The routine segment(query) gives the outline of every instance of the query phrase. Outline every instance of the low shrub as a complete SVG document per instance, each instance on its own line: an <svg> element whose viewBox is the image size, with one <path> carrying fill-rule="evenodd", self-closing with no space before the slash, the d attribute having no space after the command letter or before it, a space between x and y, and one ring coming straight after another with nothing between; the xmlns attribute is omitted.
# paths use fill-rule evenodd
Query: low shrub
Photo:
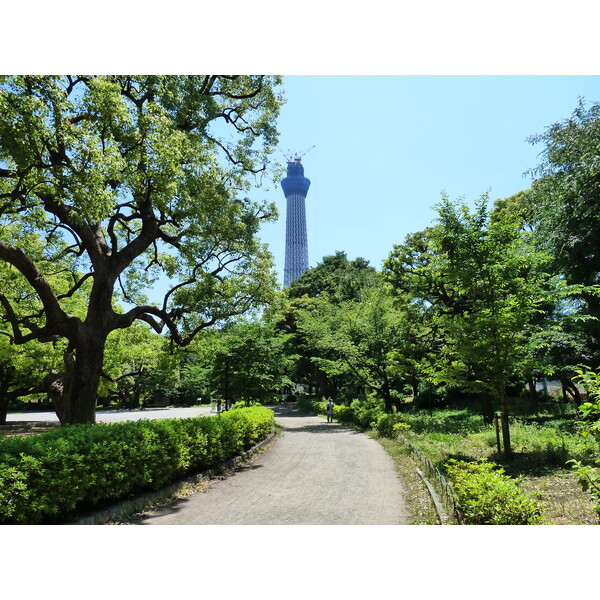
<svg viewBox="0 0 600 600"><path fill-rule="evenodd" d="M397 413L384 413L378 415L372 425L381 436L391 438L395 437L399 433L411 427L404 422L402 416Z"/></svg>
<svg viewBox="0 0 600 600"><path fill-rule="evenodd" d="M458 504L466 524L505 524L518 525L537 524L541 522L541 506L522 491L519 487L519 479L513 479L505 475L503 470L485 459L474 462L460 461L451 458L446 465L446 471L451 483Z"/></svg>
<svg viewBox="0 0 600 600"><path fill-rule="evenodd" d="M91 509L104 502L116 500L145 489L156 489L188 473L206 469L239 454L267 436L274 426L274 412L261 406L229 411L217 416L186 419L151 420L102 425L75 425L28 437L11 437L0 440L0 524L64 522L81 510Z"/></svg>
<svg viewBox="0 0 600 600"><path fill-rule="evenodd" d="M334 418L340 422L351 424L363 429L370 429L379 416L383 414L383 411L377 407L366 405L363 400L353 400L350 405L338 404L334 405ZM320 400L303 398L298 401L298 407L305 412L317 415L326 415L326 401L324 398Z"/></svg>
<svg viewBox="0 0 600 600"><path fill-rule="evenodd" d="M477 433L490 427L483 422L483 418L479 415L464 409L460 410L456 409L446 409L429 411L419 410L408 411L403 414L403 420L410 425L412 430L416 433L444 433L461 435L465 436L472 433Z"/></svg>
<svg viewBox="0 0 600 600"><path fill-rule="evenodd" d="M368 429L373 427L379 417L385 414L383 407L379 405L371 400L367 401L356 399L350 405L353 410L353 421L360 429Z"/></svg>
<svg viewBox="0 0 600 600"><path fill-rule="evenodd" d="M355 418L355 414L354 410L351 406L343 405L335 405L334 408L334 418L341 422L346 423L354 423Z"/></svg>
<svg viewBox="0 0 600 600"><path fill-rule="evenodd" d="M512 446L515 453L537 454L550 464L558 466L564 466L568 459L575 459L590 463L600 458L600 448L596 440L578 436L576 432L576 424L571 420L549 420L541 424L524 422L516 420L511 423L510 429ZM495 445L490 440L490 446Z"/></svg>
<svg viewBox="0 0 600 600"><path fill-rule="evenodd" d="M248 407L255 406L263 406L260 402L252 400L249 402L245 400L240 400L232 404L231 409L235 409Z"/></svg>

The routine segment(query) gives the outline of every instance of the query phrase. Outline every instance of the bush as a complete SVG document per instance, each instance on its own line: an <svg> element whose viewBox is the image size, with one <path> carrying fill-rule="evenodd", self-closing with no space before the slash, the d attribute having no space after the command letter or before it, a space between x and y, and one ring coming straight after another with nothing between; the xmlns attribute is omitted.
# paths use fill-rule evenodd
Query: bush
<svg viewBox="0 0 600 600"><path fill-rule="evenodd" d="M64 522L78 511L91 509L102 503L116 500L145 489L156 489L188 473L209 468L240 453L268 435L274 424L274 411L261 407L252 407L227 412L215 417L130 422L106 425L76 425L29 437L11 437L0 441L0 524Z"/></svg>
<svg viewBox="0 0 600 600"><path fill-rule="evenodd" d="M373 428L377 429L379 434L386 437L393 437L398 433L411 427L404 422L404 417L397 413L385 413L381 404L371 398L367 401L357 399L353 400L350 405L334 405L334 418L340 422L348 423L364 430ZM298 404L299 408L303 411L318 415L326 413L326 399L318 400L301 399Z"/></svg>
<svg viewBox="0 0 600 600"><path fill-rule="evenodd" d="M466 524L504 524L519 525L536 524L541 522L541 506L519 489L519 479L512 479L504 474L504 470L484 459L474 462L458 461L452 458L446 465L447 474L450 480L461 512Z"/></svg>
<svg viewBox="0 0 600 600"><path fill-rule="evenodd" d="M249 403L245 400L240 400L235 402L231 405L230 409L235 409L248 407L255 406L262 406L261 402L255 401L250 401Z"/></svg>
<svg viewBox="0 0 600 600"><path fill-rule="evenodd" d="M600 459L600 448L597 442L593 439L582 437L576 434L576 425L572 420L561 419L546 421L542 424L534 423L527 423L517 420L511 422L511 441L514 451L518 453L537 454L550 464L560 466L564 466L568 459L574 459L589 463ZM490 436L489 442L490 446L495 445L495 436L493 443Z"/></svg>
<svg viewBox="0 0 600 600"><path fill-rule="evenodd" d="M403 421L410 425L412 430L417 433L442 433L455 434L465 436L472 433L477 433L486 429L492 429L490 426L485 424L481 416L465 409L444 409L444 410L422 411L424 410L408 411L403 414Z"/></svg>
<svg viewBox="0 0 600 600"><path fill-rule="evenodd" d="M410 426L405 423L400 415L396 413L388 414L390 413L378 414L373 425L381 436L390 438L395 437L397 433L410 428Z"/></svg>
<svg viewBox="0 0 600 600"><path fill-rule="evenodd" d="M344 405L335 405L334 408L334 418L341 422L350 424L354 423L355 417L354 409L350 406Z"/></svg>
<svg viewBox="0 0 600 600"><path fill-rule="evenodd" d="M589 400L583 403L579 408L580 421L578 421L582 438L586 440L593 439L597 442L600 437L600 373L589 370L585 366L577 369L578 376L576 380L584 386ZM600 459L597 455L593 457L587 456L583 460L573 459L569 461L573 469L577 472L580 484L583 490L589 492L596 504L595 511L600 517L600 470L591 466L592 462L600 467Z"/></svg>
<svg viewBox="0 0 600 600"><path fill-rule="evenodd" d="M350 406L353 410L353 421L360 429L368 429L373 427L379 417L385 414L383 408L382 404L371 398L366 401L357 399L353 400Z"/></svg>

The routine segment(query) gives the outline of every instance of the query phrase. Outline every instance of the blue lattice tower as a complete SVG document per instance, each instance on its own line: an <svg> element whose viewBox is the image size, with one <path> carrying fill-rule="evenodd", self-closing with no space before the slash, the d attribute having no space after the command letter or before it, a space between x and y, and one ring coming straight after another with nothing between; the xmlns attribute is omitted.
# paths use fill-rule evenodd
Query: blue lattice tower
<svg viewBox="0 0 600 600"><path fill-rule="evenodd" d="M304 176L304 169L300 160L297 156L294 160L288 160L287 167L287 177L280 182L287 200L286 215L286 236L284 278L284 286L288 286L293 281L301 276L308 268L308 252L305 201L311 181Z"/></svg>

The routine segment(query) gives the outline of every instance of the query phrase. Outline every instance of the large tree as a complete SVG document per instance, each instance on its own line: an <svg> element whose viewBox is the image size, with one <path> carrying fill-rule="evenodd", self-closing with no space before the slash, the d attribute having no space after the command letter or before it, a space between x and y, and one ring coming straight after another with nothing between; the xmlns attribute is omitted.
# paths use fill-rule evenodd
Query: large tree
<svg viewBox="0 0 600 600"><path fill-rule="evenodd" d="M243 312L263 301L274 285L269 254L256 236L261 220L273 215L274 207L245 199L245 192L267 172L268 158L276 142L275 120L282 102L277 92L278 78L253 76L10 76L0 78L0 260L7 262L28 285L40 304L37 313L24 312L0 290L1 317L14 344L66 338L65 366L56 407L62 424L95 422L96 392L102 367L105 342L110 332L142 320L159 332L166 331L175 343L186 345L200 330ZM64 301L85 288L87 292L84 314L81 318L66 310ZM68 271L69 289L55 289L50 275L58 270ZM153 293L163 290L160 300L149 301L143 292L159 281ZM117 298L127 303L124 312L114 309ZM21 242L25 236L37 238L37 244Z"/></svg>
<svg viewBox="0 0 600 600"><path fill-rule="evenodd" d="M568 119L553 124L543 133L530 138L531 142L542 146L539 166L531 172L535 179L528 195L536 226L536 238L539 244L551 252L554 259L554 268L562 274L568 282L586 286L581 296L584 311L599 319L600 315L600 299L593 286L600 284L600 241L598 235L600 224L600 104L594 104L588 107L581 99L579 104ZM600 320L586 323L586 331L590 336L594 364L600 364Z"/></svg>
<svg viewBox="0 0 600 600"><path fill-rule="evenodd" d="M288 386L292 383L289 377L296 357L288 352L287 343L290 336L279 329L272 323L260 320L254 321L240 321L226 328L213 340L215 344L207 354L209 358L209 372L208 377L214 393L223 396L226 409L236 400L244 400L249 406L252 401L266 402L273 401Z"/></svg>
<svg viewBox="0 0 600 600"><path fill-rule="evenodd" d="M507 385L511 376L520 370L531 369L530 342L547 325L546 317L562 298L568 297L573 290L560 279L545 272L547 256L534 250L522 230L522 216L508 213L502 218L490 220L486 199L483 195L472 210L464 201L454 202L445 197L437 207L438 217L436 225L409 245L397 247L386 262L387 275L390 282L429 305L430 322L438 337L438 349L426 370L434 383L450 383L489 399L489 413L495 398L503 413L503 441L506 454L511 455L510 435L508 425L509 405Z"/></svg>
<svg viewBox="0 0 600 600"><path fill-rule="evenodd" d="M346 301L357 300L364 289L377 284L377 271L363 258L349 259L344 251L338 251L333 255L325 256L317 265L304 272L301 277L291 283L289 287L285 288L277 318L280 328L293 335L291 344L298 357L294 374L295 382L310 386L320 396L336 395L344 376L327 374L313 359L318 358L331 358L324 347L317 347L297 325L299 313L305 311L316 314L324 304L330 303L336 306Z"/></svg>
<svg viewBox="0 0 600 600"><path fill-rule="evenodd" d="M286 291L289 298L300 298L305 295L312 298L319 297L326 297L332 302L337 303L358 298L363 288L373 285L376 277L376 269L370 265L366 259L359 257L350 261L344 251L338 251L333 255L325 256L320 263L304 272L302 276L292 282Z"/></svg>
<svg viewBox="0 0 600 600"><path fill-rule="evenodd" d="M349 300L336 304L320 299L317 305L309 310L300 311L298 328L317 351L312 360L330 377L344 376L347 386L372 392L382 399L387 412L400 407L403 400L403 387L412 383L414 379L414 317L411 304L393 299L381 284L376 287L364 288L357 300Z"/></svg>

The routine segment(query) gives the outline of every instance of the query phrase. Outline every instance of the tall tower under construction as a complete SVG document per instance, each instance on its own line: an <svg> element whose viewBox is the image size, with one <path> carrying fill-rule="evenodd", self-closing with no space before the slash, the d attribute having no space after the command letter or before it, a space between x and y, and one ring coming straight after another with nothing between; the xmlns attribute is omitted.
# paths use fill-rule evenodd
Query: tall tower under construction
<svg viewBox="0 0 600 600"><path fill-rule="evenodd" d="M284 276L284 286L288 286L293 281L301 276L308 268L308 249L306 220L305 201L311 181L304 176L304 169L301 163L301 158L297 156L293 158L289 158L287 164L287 177L280 182L287 200L286 215L286 238Z"/></svg>

